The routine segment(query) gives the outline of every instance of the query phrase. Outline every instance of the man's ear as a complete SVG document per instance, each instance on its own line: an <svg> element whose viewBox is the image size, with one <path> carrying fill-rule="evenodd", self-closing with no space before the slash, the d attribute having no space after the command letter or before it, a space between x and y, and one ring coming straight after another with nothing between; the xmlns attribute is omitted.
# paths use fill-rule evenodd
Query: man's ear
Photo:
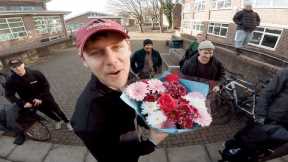
<svg viewBox="0 0 288 162"><path fill-rule="evenodd" d="M88 65L82 53L82 56L80 53L79 55L83 65L88 68Z"/></svg>

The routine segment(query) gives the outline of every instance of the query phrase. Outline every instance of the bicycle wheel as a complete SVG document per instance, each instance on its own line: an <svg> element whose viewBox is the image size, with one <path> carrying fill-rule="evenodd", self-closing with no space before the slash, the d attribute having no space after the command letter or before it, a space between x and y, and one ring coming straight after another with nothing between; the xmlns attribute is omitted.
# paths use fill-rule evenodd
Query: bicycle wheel
<svg viewBox="0 0 288 162"><path fill-rule="evenodd" d="M30 139L38 141L47 141L51 139L51 134L47 126L41 121L37 121L33 123L30 127L25 130L26 137L27 135Z"/></svg>

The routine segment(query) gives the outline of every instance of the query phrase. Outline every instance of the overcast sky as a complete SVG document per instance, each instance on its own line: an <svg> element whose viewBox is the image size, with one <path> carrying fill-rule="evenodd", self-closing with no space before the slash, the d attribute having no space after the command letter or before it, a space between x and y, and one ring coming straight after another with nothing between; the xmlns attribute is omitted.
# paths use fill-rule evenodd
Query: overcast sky
<svg viewBox="0 0 288 162"><path fill-rule="evenodd" d="M72 17L72 16L87 12L87 11L91 11L109 13L113 13L107 9L108 7L106 6L108 6L107 4L109 0L53 0L48 3L47 2L47 6L48 10L65 11L69 11L73 12L69 15L64 17L67 18Z"/></svg>

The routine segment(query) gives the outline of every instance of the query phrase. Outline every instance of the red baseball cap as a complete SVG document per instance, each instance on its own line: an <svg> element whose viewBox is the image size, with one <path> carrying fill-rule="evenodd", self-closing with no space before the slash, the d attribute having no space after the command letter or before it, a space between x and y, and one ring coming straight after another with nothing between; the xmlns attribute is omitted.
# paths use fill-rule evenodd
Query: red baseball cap
<svg viewBox="0 0 288 162"><path fill-rule="evenodd" d="M110 31L117 32L123 35L125 39L126 38L129 38L127 30L122 26L118 23L114 21L110 20L98 19L94 19L86 24L85 26L79 29L76 33L76 47L79 48L80 52L80 55L82 55L83 51L83 49L87 41L92 35L96 33Z"/></svg>

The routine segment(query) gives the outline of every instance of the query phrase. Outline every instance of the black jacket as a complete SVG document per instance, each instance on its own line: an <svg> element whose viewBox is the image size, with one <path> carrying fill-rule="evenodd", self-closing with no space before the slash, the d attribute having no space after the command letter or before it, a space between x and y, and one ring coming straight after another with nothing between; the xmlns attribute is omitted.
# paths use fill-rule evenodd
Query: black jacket
<svg viewBox="0 0 288 162"><path fill-rule="evenodd" d="M257 101L256 107L255 109L256 117L261 117L282 123L288 124L288 68L281 70L263 90L259 97Z"/></svg>
<svg viewBox="0 0 288 162"><path fill-rule="evenodd" d="M210 68L208 76L210 77L206 78L202 78L204 79L217 81L219 84L223 82L225 78L225 70L221 62L219 61L214 57L212 57L209 63L211 68ZM190 59L186 61L181 69L181 73L188 76L195 77L200 77L198 76L197 76L197 72L199 63L198 59L198 55L194 55L194 56L190 58Z"/></svg>
<svg viewBox="0 0 288 162"><path fill-rule="evenodd" d="M155 145L148 140L144 141L139 140L135 131L135 120L136 116L135 111L120 99L121 92L112 90L104 85L93 75L92 75L91 79L80 96L77 103L75 111L71 120L72 125L76 134L80 137L91 153L99 162L121 161L130 162L134 162L138 161L139 156L153 152Z"/></svg>
<svg viewBox="0 0 288 162"><path fill-rule="evenodd" d="M143 72L142 71L144 67L146 53L144 49L140 49L133 54L131 58L131 68L133 72L137 74L141 72ZM154 71L157 72L161 68L162 64L162 59L158 51L157 51L153 49L152 52L152 58Z"/></svg>
<svg viewBox="0 0 288 162"><path fill-rule="evenodd" d="M31 70L27 68L26 69L26 74L22 77L12 72L12 75L8 79L5 85L5 95L8 100L13 103L15 103L20 107L24 107L25 102L29 102L32 103L32 100L36 98L42 100L54 100L49 90L50 88L49 84L47 80L43 74L39 71L35 70ZM16 93L18 94L20 98L16 97Z"/></svg>
<svg viewBox="0 0 288 162"><path fill-rule="evenodd" d="M237 30L242 30L246 31L251 32L257 28L255 27L260 25L260 18L258 14L252 10L246 10L244 9L238 12L234 15L233 20L237 25Z"/></svg>

